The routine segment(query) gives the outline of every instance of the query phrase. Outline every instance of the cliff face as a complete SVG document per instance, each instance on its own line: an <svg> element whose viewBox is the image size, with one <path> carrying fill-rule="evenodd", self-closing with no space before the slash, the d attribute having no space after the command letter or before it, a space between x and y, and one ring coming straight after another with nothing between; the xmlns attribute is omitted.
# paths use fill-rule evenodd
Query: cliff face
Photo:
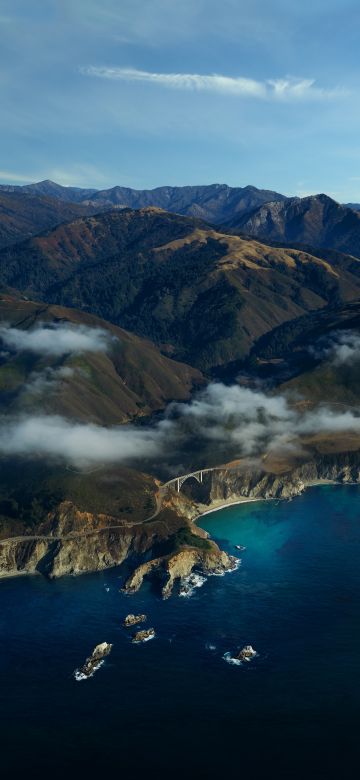
<svg viewBox="0 0 360 780"><path fill-rule="evenodd" d="M162 520L145 523L121 523L118 519L101 513L95 514L81 511L70 502L66 500L55 511L49 514L47 520L36 529L36 534L14 537L0 541L0 577L15 576L22 574L42 573L52 578L68 574L72 575L101 570L120 564L128 557L142 555L169 535L170 529ZM171 532L184 522L174 515Z"/></svg>
<svg viewBox="0 0 360 780"><path fill-rule="evenodd" d="M360 483L360 452L350 452L333 455L320 455L309 461L281 474L275 474L262 469L241 471L232 469L217 470L211 473L209 493L209 504L216 502L232 502L242 497L255 498L290 498L298 495L303 492L307 484L324 481L344 483Z"/></svg>
<svg viewBox="0 0 360 780"><path fill-rule="evenodd" d="M84 572L97 571L119 564L128 556L136 538L136 531L130 527L126 531L122 529L106 530L69 537L46 538L36 537L29 538L23 537L6 540L0 543L0 576L15 576L19 574L29 574L39 572L52 578L67 574L79 574Z"/></svg>
<svg viewBox="0 0 360 780"><path fill-rule="evenodd" d="M152 521L127 522L106 513L81 511L72 501L63 501L36 529L25 534L0 541L0 577L14 576L39 572L52 578L64 575L98 571L120 564L132 556L137 563L146 555L153 554L154 558L136 566L125 587L130 592L138 591L145 577L158 577L164 597L170 595L176 580L183 580L195 569L208 573L231 569L233 561L212 542L206 539L205 532L193 525L191 521L208 508L237 501L242 498L290 498L301 494L308 484L324 481L347 483L360 483L360 453L356 451L331 455L320 455L290 470L275 474L261 469L244 469L226 468L208 473L206 477L207 496L205 502L201 504L189 495L170 491L163 497L161 511ZM170 543L170 549L163 553L160 546Z"/></svg>
<svg viewBox="0 0 360 780"><path fill-rule="evenodd" d="M145 578L150 577L155 577L160 581L163 598L170 597L176 580L183 583L195 568L205 574L220 574L233 569L235 565L235 559L220 550L214 542L207 542L207 546L200 550L189 546L172 555L160 557L143 564L136 569L125 584L126 592L133 593L139 590Z"/></svg>

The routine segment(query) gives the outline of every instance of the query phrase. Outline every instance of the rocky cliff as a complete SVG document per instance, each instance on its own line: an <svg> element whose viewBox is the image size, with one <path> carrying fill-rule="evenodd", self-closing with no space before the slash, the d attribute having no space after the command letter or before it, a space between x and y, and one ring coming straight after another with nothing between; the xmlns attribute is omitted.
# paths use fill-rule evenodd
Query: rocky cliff
<svg viewBox="0 0 360 780"><path fill-rule="evenodd" d="M253 469L232 468L211 472L211 476L209 488L209 505L219 502L229 502L238 500L242 497L267 499L272 498L287 499L301 494L308 485L324 482L353 483L360 483L360 451L323 455L319 455L287 471L276 473L266 470L263 466Z"/></svg>
<svg viewBox="0 0 360 780"><path fill-rule="evenodd" d="M117 518L101 513L82 512L72 502L66 501L49 514L46 521L38 526L35 533L0 540L0 577L16 576L23 574L41 573L53 579L66 574L74 575L86 572L99 571L122 563L126 559L131 557L138 558L177 530L184 522L174 514L167 523L162 519L141 523L122 522Z"/></svg>
<svg viewBox="0 0 360 780"><path fill-rule="evenodd" d="M125 584L125 592L133 593L139 590L145 578L155 578L159 580L163 597L166 598L170 596L176 581L183 583L195 569L205 574L222 574L235 568L235 559L220 550L214 542L208 541L202 549L185 547L175 554L154 559L137 567Z"/></svg>
<svg viewBox="0 0 360 780"><path fill-rule="evenodd" d="M133 562L133 571L125 585L127 592L137 591L146 577L157 578L165 598L171 593L176 580L182 581L195 569L207 573L230 570L235 562L207 538L206 534L192 522L205 510L246 498L258 499L287 499L301 494L307 485L328 482L347 484L360 482L360 452L356 451L325 455L320 455L289 470L276 473L266 470L264 465L252 468L229 466L208 473L204 482L205 495L200 500L188 494L169 491L163 495L160 511L152 520L133 522L99 512L85 512L69 501L62 501L34 531L0 541L0 577L34 573L41 573L51 578L63 575L97 571L121 564L127 559Z"/></svg>

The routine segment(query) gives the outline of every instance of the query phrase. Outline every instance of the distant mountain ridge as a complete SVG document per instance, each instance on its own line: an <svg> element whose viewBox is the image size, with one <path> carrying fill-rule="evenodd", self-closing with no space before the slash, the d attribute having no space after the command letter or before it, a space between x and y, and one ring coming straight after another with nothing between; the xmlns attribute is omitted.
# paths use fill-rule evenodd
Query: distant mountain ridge
<svg viewBox="0 0 360 780"><path fill-rule="evenodd" d="M325 194L312 195L303 198L286 196L270 190L263 190L249 185L244 187L230 187L225 184L174 187L164 186L149 190L139 190L118 186L103 190L91 188L65 187L49 180L23 186L0 185L0 248L17 242L74 218L112 210L158 208L168 212L196 218L213 225L220 225L228 231L253 237L265 242L311 249L330 249L360 257L360 207L356 204L342 205ZM21 197L21 206L13 209L10 219L11 198L14 202Z"/></svg>
<svg viewBox="0 0 360 780"><path fill-rule="evenodd" d="M94 208L71 202L67 202L57 198L23 192L21 187L13 191L0 190L0 248L20 242L64 222L70 221L94 212Z"/></svg>
<svg viewBox="0 0 360 780"><path fill-rule="evenodd" d="M175 187L164 186L149 190L137 190L120 186L116 186L105 190L83 189L75 187L64 187L49 180L23 186L11 185L0 185L0 191L46 196L73 203L96 207L100 210L111 208L131 208L136 209L152 206L158 207L168 211L201 218L207 221L218 223L226 221L238 213L243 213L255 208L269 201L286 200L285 196L273 191L258 189L252 186L232 188L225 184Z"/></svg>
<svg viewBox="0 0 360 780"><path fill-rule="evenodd" d="M236 216L229 221L226 227L254 237L260 240L289 245L301 245L318 249L330 249L360 257L360 214L352 208L343 206L324 194L300 198L290 198L283 202L273 201L262 205L249 213Z"/></svg>
<svg viewBox="0 0 360 780"><path fill-rule="evenodd" d="M85 188L66 186L60 185L50 180L45 180L38 182L25 185L16 185L4 184L0 185L0 191L8 192L12 193L33 195L50 197L73 203L78 203L90 197L98 191L94 188Z"/></svg>

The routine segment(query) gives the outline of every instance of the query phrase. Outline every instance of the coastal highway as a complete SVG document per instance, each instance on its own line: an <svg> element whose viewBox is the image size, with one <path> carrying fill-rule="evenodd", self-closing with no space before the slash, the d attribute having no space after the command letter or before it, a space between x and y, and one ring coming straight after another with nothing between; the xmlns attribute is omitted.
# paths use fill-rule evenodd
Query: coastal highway
<svg viewBox="0 0 360 780"><path fill-rule="evenodd" d="M155 495L155 510L151 515L143 520L137 521L126 521L116 524L86 531L72 532L66 535L61 536L47 535L25 535L9 537L0 540L0 545L14 542L41 541L41 540L59 542L73 539L81 537L86 537L98 534L102 532L131 527L151 522L159 515L162 507L163 498L169 488L176 487L180 482L180 487L188 478L193 477L200 482L199 475L215 471L228 470L236 470L239 464L234 463L200 470L176 477L161 485ZM165 520L159 520L159 522L165 522Z"/></svg>
<svg viewBox="0 0 360 780"><path fill-rule="evenodd" d="M165 486L161 486L159 490L155 495L155 511L148 517L143 520L137 521L124 521L120 523L86 531L72 532L63 536L47 535L25 535L9 537L0 540L0 546L7 543L33 541L38 541L42 540L47 541L61 541L73 539L81 537L86 537L98 534L102 532L132 527L138 525L142 525L150 522L156 518L160 512L162 505L163 495ZM166 521L158 521L162 522Z"/></svg>

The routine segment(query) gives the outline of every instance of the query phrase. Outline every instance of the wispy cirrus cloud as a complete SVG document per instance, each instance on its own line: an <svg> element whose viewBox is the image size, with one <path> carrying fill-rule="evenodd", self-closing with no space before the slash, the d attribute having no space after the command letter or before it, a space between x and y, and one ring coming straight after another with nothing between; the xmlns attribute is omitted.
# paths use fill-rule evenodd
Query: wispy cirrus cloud
<svg viewBox="0 0 360 780"><path fill-rule="evenodd" d="M220 94L254 98L264 100L301 100L328 99L341 96L346 94L345 90L338 88L328 89L317 86L315 79L298 79L290 77L279 79L270 79L262 81L244 77L236 77L213 74L205 75L193 73L160 73L128 68L124 68L88 65L79 69L82 75L110 80L118 80L128 82L139 82L183 90L211 92Z"/></svg>
<svg viewBox="0 0 360 780"><path fill-rule="evenodd" d="M9 185L23 185L41 181L47 179L54 181L63 186L76 186L80 187L97 186L104 187L109 184L109 180L103 174L99 169L92 165L74 165L69 169L51 166L47 168L41 168L34 172L20 172L5 170L0 170L0 181Z"/></svg>

